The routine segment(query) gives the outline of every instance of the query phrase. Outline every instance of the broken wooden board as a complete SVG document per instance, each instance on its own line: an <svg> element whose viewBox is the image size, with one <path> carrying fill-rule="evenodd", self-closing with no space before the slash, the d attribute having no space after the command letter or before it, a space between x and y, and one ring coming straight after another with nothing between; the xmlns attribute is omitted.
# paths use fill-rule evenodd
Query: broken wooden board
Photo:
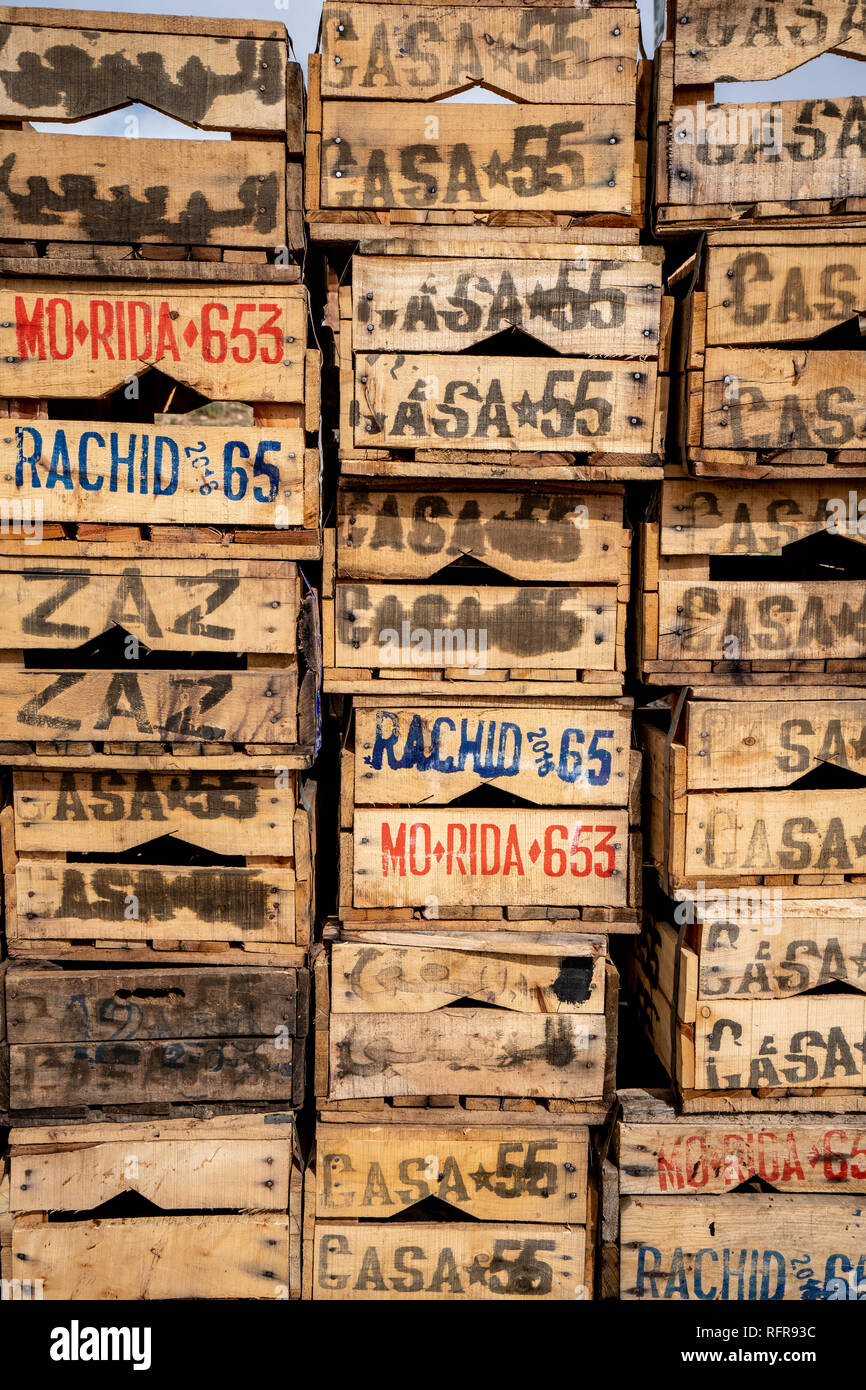
<svg viewBox="0 0 866 1390"><path fill-rule="evenodd" d="M754 1301L857 1297L846 1291L862 1258L866 1224L861 1198L830 1195L745 1194L683 1197L627 1196L621 1203L620 1223L621 1299L682 1300L688 1299Z"/></svg>
<svg viewBox="0 0 866 1390"><path fill-rule="evenodd" d="M831 911L821 916L807 912L809 904L800 904L800 917L793 914L794 903L787 903L788 915L782 912L782 892L763 889L764 899L756 902L753 921L743 903L738 916L713 903L711 917L705 908L696 952L698 956L698 999L716 1000L720 998L757 1000L784 999L839 983L859 992L866 991L866 946L863 941L861 901L852 899L849 914L836 917ZM737 896L749 901L749 889L738 889Z"/></svg>
<svg viewBox="0 0 866 1390"><path fill-rule="evenodd" d="M623 247L575 246L568 257L526 260L483 258L411 257L356 255L352 263L352 346L356 352L430 352L453 353L515 328L566 356L643 357L657 353L660 345L661 266L653 260L622 255Z"/></svg>
<svg viewBox="0 0 866 1390"><path fill-rule="evenodd" d="M482 676L486 671L507 668L616 671L617 667L617 587L527 587L368 584L340 582L336 587L334 622L334 665L338 668L382 668L397 674L405 670L462 668Z"/></svg>
<svg viewBox="0 0 866 1390"><path fill-rule="evenodd" d="M465 1000L531 1014L597 1014L604 1011L605 963L604 954L562 957L451 950L437 946L377 946L339 942L332 950L332 1014L423 1014Z"/></svg>
<svg viewBox="0 0 866 1390"><path fill-rule="evenodd" d="M131 740L137 743L227 742L261 744L298 742L298 674L295 666L271 670L230 671L88 670L45 670L0 663L0 740Z"/></svg>
<svg viewBox="0 0 866 1390"><path fill-rule="evenodd" d="M20 852L118 853L167 835L222 855L292 855L295 791L287 773L284 786L276 776L197 772L167 774L71 771L58 773L19 768L13 775L16 849Z"/></svg>
<svg viewBox="0 0 866 1390"><path fill-rule="evenodd" d="M317 1126L315 1168L317 1218L322 1221L386 1218L408 1211L417 1203L433 1197L478 1220L493 1221L507 1218L522 1222L581 1224L585 1219L589 1177L587 1131L551 1128L534 1130L530 1136L517 1124L510 1128L499 1124L475 1133L450 1125L433 1131L417 1126L360 1126L356 1124L321 1123Z"/></svg>
<svg viewBox="0 0 866 1390"><path fill-rule="evenodd" d="M672 1104L655 1093L625 1091L623 1096L623 1115L618 1125L619 1185L622 1196L710 1196L723 1194L756 1178L781 1193L863 1193L866 1189L866 1128L857 1116L832 1121L823 1116L812 1120L772 1113L740 1118L728 1115L677 1119ZM644 1113L635 1114L638 1104Z"/></svg>
<svg viewBox="0 0 866 1390"><path fill-rule="evenodd" d="M794 699L727 701L722 699L687 702L685 781L686 789L718 790L787 787L812 769L835 767L866 776L866 700L808 700Z"/></svg>
<svg viewBox="0 0 866 1390"><path fill-rule="evenodd" d="M78 12L69 15L69 27L56 27L52 20L22 10L4 10L0 50L0 119L77 122L137 101L197 129L286 133L287 49L285 30L273 24L267 37L232 35L218 35L219 21L199 19L200 34L172 32L167 23L164 32L103 27L109 16Z"/></svg>
<svg viewBox="0 0 866 1390"><path fill-rule="evenodd" d="M181 140L138 138L133 145L123 138L0 130L0 234L3 238L105 243L206 245L264 249L287 245L287 206L286 147L283 139Z"/></svg>
<svg viewBox="0 0 866 1390"><path fill-rule="evenodd" d="M302 937L296 917L296 882L292 867L206 867L184 868L131 864L68 863L61 860L20 858L11 881L16 911L7 911L6 929L10 953L17 956L24 945L35 949L41 942L43 956L61 938L68 943L67 955L73 953L74 943L87 941L150 942L157 948L181 941L189 951L195 943L234 942L264 949L293 944Z"/></svg>
<svg viewBox="0 0 866 1390"><path fill-rule="evenodd" d="M711 345L765 346L814 338L857 317L866 307L866 242L850 232L845 240L825 231L823 244L787 243L768 232L760 243L719 245L710 233L706 254L706 344Z"/></svg>
<svg viewBox="0 0 866 1390"><path fill-rule="evenodd" d="M13 398L104 397L151 367L212 399L285 402L303 402L308 291L299 285L206 285L174 283L92 281L84 284L47 278L26 278L0 286L0 396ZM78 147L84 137L69 137Z"/></svg>
<svg viewBox="0 0 866 1390"><path fill-rule="evenodd" d="M628 216L634 211L635 113L634 106L592 105L441 104L434 107L423 101L401 102L397 109L387 101L322 101L320 209L380 209L562 212L572 214L607 213Z"/></svg>
<svg viewBox="0 0 866 1390"><path fill-rule="evenodd" d="M302 527L305 522L305 437L302 428L281 429L123 425L94 422L0 419L0 505L13 520L16 506L46 522L162 524L208 526Z"/></svg>
<svg viewBox="0 0 866 1390"><path fill-rule="evenodd" d="M355 756L353 766L354 805L434 805L453 801L477 787L491 785L538 805L625 805L629 796L630 714L626 709L579 703L559 707L554 703L487 704L468 708L456 700L436 706L411 704L405 697L382 708L355 707Z"/></svg>
<svg viewBox="0 0 866 1390"><path fill-rule="evenodd" d="M192 966L161 969L71 971L33 968L19 963L10 966L5 979L11 1111L86 1105L259 1100L300 1103L303 1095L303 1055L308 1013L308 979L306 971Z"/></svg>
<svg viewBox="0 0 866 1390"><path fill-rule="evenodd" d="M629 579L630 533L624 525L622 492L609 494L597 491L542 492L456 491L350 490L344 487L338 494L337 539L337 574L342 578L424 580L459 559L470 558L517 579L618 584Z"/></svg>
<svg viewBox="0 0 866 1390"><path fill-rule="evenodd" d="M297 1221L278 1213L177 1215L54 1222L17 1220L13 1225L13 1257L25 1263L30 1278L41 1280L42 1298L54 1300L256 1299L290 1298L293 1267L299 1261Z"/></svg>
<svg viewBox="0 0 866 1390"><path fill-rule="evenodd" d="M866 437L866 414L862 404L866 391L866 369L861 351L816 351L809 348L779 349L739 348L735 350L708 348L705 355L702 408L700 413L701 443L708 449L840 449L862 447Z"/></svg>
<svg viewBox="0 0 866 1390"><path fill-rule="evenodd" d="M863 518L857 510L858 496L853 511L853 526L848 527L850 482L831 479L740 482L703 478L699 481L672 479L663 481L660 505L660 552L662 556L742 556L779 555L784 547L840 524L842 536L855 540L866 540L866 524L862 535L858 528ZM846 513L843 525L840 513Z"/></svg>
<svg viewBox="0 0 866 1390"><path fill-rule="evenodd" d="M715 0L678 0L676 8L677 21L669 34L674 43L676 84L695 85L729 81L764 81L779 77L829 51L847 56L866 57L866 37L857 7L846 0L821 0L804 11L776 2L755 7L751 0L731 0L722 9Z"/></svg>
<svg viewBox="0 0 866 1390"><path fill-rule="evenodd" d="M361 908L453 906L458 904L596 906L625 907L629 902L630 841L627 811L614 807L581 813L577 808L548 810L477 809L431 810L414 808L407 811L356 810L352 835L352 907Z"/></svg>
<svg viewBox="0 0 866 1390"><path fill-rule="evenodd" d="M578 358L532 358L426 354L357 354L355 362L355 399L352 409L355 447L446 449L465 448L506 451L566 451L640 454L653 452L657 375L655 361L617 362Z"/></svg>
<svg viewBox="0 0 866 1390"><path fill-rule="evenodd" d="M863 581L720 581L696 582L661 579L658 585L658 621L657 654L660 660L681 661L696 659L723 661L785 659L863 659L866 655L866 586Z"/></svg>
<svg viewBox="0 0 866 1390"><path fill-rule="evenodd" d="M638 14L634 6L622 5L612 9L529 9L517 7L441 4L403 5L396 12L391 4L346 5L338 0L327 0L322 13L321 91L324 97L381 98L405 101L434 100L478 85L525 102L635 104L635 67L639 38ZM392 110L392 118L399 126L401 118Z"/></svg>
<svg viewBox="0 0 866 1390"><path fill-rule="evenodd" d="M361 1299L375 1301L501 1300L569 1300L589 1297L586 1287L587 1238L583 1226L501 1224L497 1223L330 1222L317 1220L314 1229L314 1246L307 1258L314 1260L312 1294L313 1300Z"/></svg>
<svg viewBox="0 0 866 1390"><path fill-rule="evenodd" d="M149 650L293 654L296 649L300 595L298 571L291 562L235 560L214 557L211 561L156 559L124 563L121 559L85 561L41 559L35 546L32 554L0 559L0 649L73 649L118 627L128 634L130 660L138 657L138 642Z"/></svg>

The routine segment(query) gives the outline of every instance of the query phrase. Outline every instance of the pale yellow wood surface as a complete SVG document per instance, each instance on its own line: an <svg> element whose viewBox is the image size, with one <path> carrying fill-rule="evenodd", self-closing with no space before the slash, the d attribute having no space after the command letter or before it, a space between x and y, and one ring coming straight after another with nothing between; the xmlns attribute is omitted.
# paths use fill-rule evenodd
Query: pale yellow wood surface
<svg viewBox="0 0 866 1390"><path fill-rule="evenodd" d="M352 267L353 345L357 352L404 350L454 352L515 327L565 355L644 356L658 351L662 268L651 263L619 258L616 247L575 246L571 255L542 260L465 259L355 256Z"/></svg>
<svg viewBox="0 0 866 1390"><path fill-rule="evenodd" d="M304 345L306 340L307 291L299 285L199 285L175 283L92 281L83 289L78 283L25 277L0 287L0 394L9 397L101 397L151 367L209 397L232 400L298 402L303 400ZM67 137L78 146L84 137ZM234 151L237 142L226 142L226 148Z"/></svg>
<svg viewBox="0 0 866 1390"><path fill-rule="evenodd" d="M290 868L200 867L193 869L138 865L84 864L21 859L16 866L14 882L19 914L9 940L52 940L62 936L72 941L116 934L129 941L186 941L295 942L295 876Z"/></svg>
<svg viewBox="0 0 866 1390"><path fill-rule="evenodd" d="M770 343L808 339L850 320L866 307L866 244L845 244L831 231L825 232L826 245L778 245L773 233L765 233L764 244L743 246L711 246L707 254L707 341L712 345Z"/></svg>
<svg viewBox="0 0 866 1390"><path fill-rule="evenodd" d="M629 716L621 710L578 705L563 709L537 702L518 706L491 704L467 710L454 698L443 705L355 710L356 752L354 771L354 798L357 805L444 804L479 786L492 785L539 805L625 805L628 790ZM424 751L414 754L420 736Z"/></svg>
<svg viewBox="0 0 866 1390"><path fill-rule="evenodd" d="M568 1301L588 1297L584 1282L586 1234L582 1226L545 1226L495 1223L344 1223L316 1220L313 1299L390 1301L415 1299L419 1301L512 1299L517 1300L543 1299Z"/></svg>
<svg viewBox="0 0 866 1390"><path fill-rule="evenodd" d="M653 361L624 363L577 358L513 358L420 353L411 355L384 354L355 357L355 447L569 451L603 453L640 453L652 451L657 368Z"/></svg>
<svg viewBox="0 0 866 1390"><path fill-rule="evenodd" d="M827 1281L857 1270L866 1231L861 1199L847 1197L760 1194L684 1199L680 1197L627 1197L620 1206L621 1299L667 1300L696 1299L750 1301L770 1299L800 1300L825 1296Z"/></svg>
<svg viewBox="0 0 866 1390"><path fill-rule="evenodd" d="M575 7L570 10L531 9L514 6L441 5L401 6L365 4L363 9L331 0L324 5L322 19L322 92L325 97L384 98L405 100L434 99L479 83L522 101L558 103L597 102L628 104L635 100L635 60L638 44L638 15L634 7L617 9L615 24L608 12Z"/></svg>
<svg viewBox="0 0 866 1390"><path fill-rule="evenodd" d="M860 581L734 581L682 582L662 579L659 584L659 621L658 658L662 660L699 659L724 660L749 659L791 659L862 658L866 653L866 628L861 617L866 591Z"/></svg>
<svg viewBox="0 0 866 1390"><path fill-rule="evenodd" d="M566 1015L548 1017L468 1007L443 1009L423 1016L384 1014L330 1015L330 1100L380 1096L450 1094L457 1090L482 1095L583 1099L602 1095L606 1050L603 1018Z"/></svg>
<svg viewBox="0 0 866 1390"><path fill-rule="evenodd" d="M304 522L304 435L302 429L155 426L12 419L0 421L0 501L14 520L16 504L36 510L43 521L237 526L302 526Z"/></svg>
<svg viewBox="0 0 866 1390"><path fill-rule="evenodd" d="M19 851L47 851L118 852L167 834L221 854L292 855L293 787L276 787L273 778L232 773L145 774L137 773L40 772L23 769L14 773L15 844Z"/></svg>
<svg viewBox="0 0 866 1390"><path fill-rule="evenodd" d="M576 810L497 810L413 810L401 812L357 810L354 822L353 902L356 907L412 906L465 904L625 905L628 852L628 818L623 810L606 808L584 814Z"/></svg>
<svg viewBox="0 0 866 1390"><path fill-rule="evenodd" d="M708 349L705 357L702 439L707 448L766 448L793 449L862 447L866 434L866 413L863 402L866 391L866 368L860 351L814 351L810 349Z"/></svg>
<svg viewBox="0 0 866 1390"><path fill-rule="evenodd" d="M689 703L686 741L688 788L723 790L731 788L786 787L811 769L835 767L866 775L866 700L805 700L796 698L772 700L716 701L696 701Z"/></svg>
<svg viewBox="0 0 866 1390"><path fill-rule="evenodd" d="M339 668L386 668L396 677L424 669L459 667L478 671L508 668L568 670L585 667L595 670L615 670L617 596L614 587L502 588L497 586L405 585L396 586L338 582L335 609L335 665Z"/></svg>
<svg viewBox="0 0 866 1390"><path fill-rule="evenodd" d="M605 959L575 956L567 958L527 956L442 949L437 947L374 946L366 944L335 943L331 953L333 1014L373 1013L425 1013L465 999L526 1013L602 1013L604 1004Z"/></svg>
<svg viewBox="0 0 866 1390"><path fill-rule="evenodd" d="M834 499L842 500L848 517L850 488L856 492L856 483L830 477L820 480L779 480L743 483L707 478L696 481L664 480L661 491L661 551L663 555L776 555L786 546L823 531L841 515L839 508L827 505ZM854 509L854 534L843 532L850 539L863 541L856 528L863 517L856 512L859 494Z"/></svg>
<svg viewBox="0 0 866 1390"><path fill-rule="evenodd" d="M811 990L840 983L855 990L866 991L866 947L863 940L862 921L850 918L816 917L807 913L808 904L801 905L802 917L783 916L771 889L738 890L747 903L751 895L753 914L750 921L745 902L740 919L731 921L721 904L712 903L711 910L717 919L704 923L699 954L699 998L712 1001L722 997L734 999L783 999Z"/></svg>
<svg viewBox="0 0 866 1390"><path fill-rule="evenodd" d="M432 1196L480 1220L493 1221L504 1218L543 1223L568 1222L580 1225L585 1216L588 1173L587 1130L539 1129L528 1137L519 1128L493 1127L476 1132L445 1124L433 1132L419 1127L318 1124L316 1142L316 1208L319 1219L389 1218Z"/></svg>
<svg viewBox="0 0 866 1390"><path fill-rule="evenodd" d="M519 105L508 103L431 105L425 101L402 102L398 109L383 101L346 102L325 99L322 106L323 134L321 184L322 209L463 209L480 212L545 210L575 213L604 212L627 215L633 211L634 110L627 105Z"/></svg>
<svg viewBox="0 0 866 1390"><path fill-rule="evenodd" d="M13 1254L25 1260L31 1278L43 1279L43 1296L50 1300L119 1300L209 1298L274 1298L278 1284L288 1288L290 1260L290 1221L287 1216L272 1214L248 1215L166 1216L27 1225L16 1223L13 1234Z"/></svg>
<svg viewBox="0 0 866 1390"><path fill-rule="evenodd" d="M464 556L475 559L516 579L615 584L627 576L629 533L624 529L620 496L576 490L567 493L474 491L343 491L338 496L338 571L342 578L393 579L424 579Z"/></svg>
<svg viewBox="0 0 866 1390"><path fill-rule="evenodd" d="M832 994L768 1001L730 1000L698 1003L695 1031L695 1089L704 1090L806 1087L862 1088L866 1082L863 1043L866 1026L866 997Z"/></svg>
<svg viewBox="0 0 866 1390"><path fill-rule="evenodd" d="M689 794L686 804L685 850L684 873L690 877L726 877L754 874L816 873L841 874L862 873L866 867L866 789L834 790L739 791Z"/></svg>
<svg viewBox="0 0 866 1390"><path fill-rule="evenodd" d="M136 670L132 662L126 670L28 670L23 667L0 664L0 738L10 740L55 739L132 740L136 742L188 742L291 743L297 741L297 671L294 666L272 671L182 671Z"/></svg>
<svg viewBox="0 0 866 1390"><path fill-rule="evenodd" d="M148 648L166 651L233 651L290 654L296 650L297 582L295 566L283 562L215 560L207 561L159 559L128 563L122 560L82 561L41 561L36 546L31 556L0 560L0 646L7 648L74 648L118 627Z"/></svg>

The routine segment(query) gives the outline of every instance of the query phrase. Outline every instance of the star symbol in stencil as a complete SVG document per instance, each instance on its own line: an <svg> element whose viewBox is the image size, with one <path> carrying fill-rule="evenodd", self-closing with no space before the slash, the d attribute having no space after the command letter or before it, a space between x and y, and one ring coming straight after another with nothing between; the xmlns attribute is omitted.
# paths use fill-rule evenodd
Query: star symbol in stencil
<svg viewBox="0 0 866 1390"><path fill-rule="evenodd" d="M500 69L511 72L513 53L508 41L501 32L496 39L488 42L488 50L492 58L492 70L496 71Z"/></svg>
<svg viewBox="0 0 866 1390"><path fill-rule="evenodd" d="M512 408L516 411L518 425L528 425L537 429L537 418L540 402L533 401L528 391L524 391L522 398L518 401L511 401Z"/></svg>
<svg viewBox="0 0 866 1390"><path fill-rule="evenodd" d="M866 973L866 945L864 945L860 952L859 956L850 958L851 964L857 966L857 978Z"/></svg>
<svg viewBox="0 0 866 1390"><path fill-rule="evenodd" d="M490 188L500 185L508 188L509 184L506 168L498 152L494 152L488 164L481 166L483 171L487 176Z"/></svg>
<svg viewBox="0 0 866 1390"><path fill-rule="evenodd" d="M470 1286L477 1284L486 1285L488 1272L488 1268L482 1261L480 1256L476 1256L471 1266L466 1267L469 1274L469 1282Z"/></svg>
<svg viewBox="0 0 866 1390"><path fill-rule="evenodd" d="M866 1034L860 1043L853 1044L853 1050L860 1051L862 1056L866 1059Z"/></svg>
<svg viewBox="0 0 866 1390"><path fill-rule="evenodd" d="M491 1180L493 1174L493 1170L487 1171L481 1163L477 1170L469 1175L476 1187L476 1191L484 1189L493 1191Z"/></svg>
<svg viewBox="0 0 866 1390"><path fill-rule="evenodd" d="M851 750L857 760L866 757L866 725L864 725L857 740L850 740Z"/></svg>

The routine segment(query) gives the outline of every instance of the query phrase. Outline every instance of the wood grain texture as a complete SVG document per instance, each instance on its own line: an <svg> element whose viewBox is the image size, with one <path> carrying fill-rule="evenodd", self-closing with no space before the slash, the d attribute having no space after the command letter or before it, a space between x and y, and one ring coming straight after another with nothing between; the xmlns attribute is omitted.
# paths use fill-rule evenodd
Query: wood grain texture
<svg viewBox="0 0 866 1390"><path fill-rule="evenodd" d="M212 399L303 402L304 347L306 342L307 290L299 285L206 285L144 281L133 283L94 280L81 287L75 282L26 277L0 286L0 394L7 397L101 398L151 367ZM84 137L67 137L79 145Z"/></svg>
<svg viewBox="0 0 866 1390"><path fill-rule="evenodd" d="M861 873L866 865L866 788L836 790L786 790L783 795L771 790L689 794L686 804L684 873L691 877L797 873Z"/></svg>
<svg viewBox="0 0 866 1390"><path fill-rule="evenodd" d="M732 0L721 9L713 0L687 0L676 7L680 25L673 26L670 37L674 40L676 84L694 85L728 81L766 80L776 78L831 50L853 56L866 56L866 39L856 7L843 0L821 0L802 13L779 2L756 7L750 0Z"/></svg>
<svg viewBox="0 0 866 1390"><path fill-rule="evenodd" d="M735 788L786 787L811 769L837 767L866 775L866 700L832 700L770 699L737 701L736 705L723 700L692 702L688 707L686 772L688 789L726 790Z"/></svg>
<svg viewBox="0 0 866 1390"><path fill-rule="evenodd" d="M658 591L658 656L659 660L824 659L829 658L860 659L866 656L866 592L861 581L824 580L791 582L743 581L735 580L696 582L661 579Z"/></svg>
<svg viewBox="0 0 866 1390"><path fill-rule="evenodd" d="M827 231L825 245L783 243L768 232L760 244L733 246L711 244L706 254L706 334L709 345L766 345L812 338L854 318L866 305L866 245L860 240L846 242Z"/></svg>
<svg viewBox="0 0 866 1390"><path fill-rule="evenodd" d="M866 1077L863 1048L866 1031L866 999L861 995L814 995L777 1001L744 1000L704 1001L698 1004L695 1028L695 1089L716 1091L737 1089L827 1087L862 1090Z"/></svg>
<svg viewBox="0 0 866 1390"><path fill-rule="evenodd" d="M666 479L661 487L660 547L662 556L672 555L776 555L786 546L827 530L839 512L830 502L837 497L848 510L850 483L830 477L820 481L775 479L765 482L741 482L711 479L692 480ZM845 527L842 532L849 539L862 540L857 527L861 518L854 506L852 528Z"/></svg>
<svg viewBox="0 0 866 1390"><path fill-rule="evenodd" d="M866 438L866 413L862 404L866 390L866 372L860 351L814 351L807 349L710 349L706 351L701 439L708 448L784 449L860 448Z"/></svg>
<svg viewBox="0 0 866 1390"><path fill-rule="evenodd" d="M466 209L474 211L551 211L629 215L633 212L634 110L630 106L582 105L447 104L432 108L428 102L401 102L397 111L389 102L324 100L322 106L321 208L326 209Z"/></svg>

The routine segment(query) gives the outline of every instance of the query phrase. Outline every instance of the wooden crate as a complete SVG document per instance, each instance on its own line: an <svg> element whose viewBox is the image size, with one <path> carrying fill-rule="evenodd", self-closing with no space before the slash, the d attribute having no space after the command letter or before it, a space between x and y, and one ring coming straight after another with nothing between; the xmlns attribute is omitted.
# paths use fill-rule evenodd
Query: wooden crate
<svg viewBox="0 0 866 1390"><path fill-rule="evenodd" d="M456 474L537 479L541 477L644 479L660 475L664 416L667 399L667 369L671 300L662 299L660 249L616 244L535 245L521 257L519 247L467 235L457 250L433 240L408 257L402 237L376 242L377 255L364 242L348 258L328 254L326 321L333 331L340 400L339 451L343 474L366 476L371 462L378 473L399 478Z"/></svg>
<svg viewBox="0 0 866 1390"><path fill-rule="evenodd" d="M776 940L777 924L771 917L755 923L730 912L704 919L692 936L696 949L686 943L684 920L679 931L667 921L649 916L642 934L635 939L626 974L630 1004L677 1089L684 1113L781 1109L840 1113L866 1111L866 1070L862 1050L866 1018L866 993L850 975L864 951L857 942L856 917L819 918L808 901L799 903L806 939L792 946L789 933L794 922L793 910L785 917L788 946ZM841 968L824 971L816 958L809 978L831 988L824 993L806 992L773 996L773 982L783 975L807 974L802 962L811 949L841 961ZM735 961L752 953L752 962L738 979ZM832 992L844 972L848 992ZM847 928L847 938L832 937L840 922Z"/></svg>
<svg viewBox="0 0 866 1390"><path fill-rule="evenodd" d="M0 1108L8 1112L8 1124L21 1119L99 1118L103 1113L183 1114L186 1106L206 1106L211 1114L240 1105L259 1109L279 1103L293 1108L302 1105L309 1006L309 972L302 968L195 965L93 969L51 967L42 962L8 961L3 968L6 1037L0 1044L0 1078L6 1077Z"/></svg>
<svg viewBox="0 0 866 1390"><path fill-rule="evenodd" d="M685 467L696 475L745 478L862 477L866 463L862 414L864 358L856 313L857 286L866 272L866 230L843 226L830 230L709 232L701 254L682 268L691 271L691 289L681 304L680 349L673 389L672 432ZM833 346L823 346L825 334L832 334Z"/></svg>
<svg viewBox="0 0 866 1390"><path fill-rule="evenodd" d="M853 12L838 4L814 13L814 23L797 24L784 4L771 4L758 15L750 0L734 0L722 10L714 0L668 0L667 40L656 48L653 110L655 119L654 206L656 235L665 237L746 222L779 228L808 221L814 226L864 225L866 218L866 183L862 167L862 97L844 93L861 91L859 67L852 60L849 80L833 78L843 95L827 92L826 98L734 103L719 101L718 83L774 79L827 52L858 59L864 55L863 33L854 27Z"/></svg>
<svg viewBox="0 0 866 1390"><path fill-rule="evenodd" d="M470 1131L461 1126L317 1124L314 1155L306 1173L304 1274L306 1299L587 1299L592 1297L596 1187L590 1167L587 1131L583 1128L522 1130L519 1123ZM449 1205L460 1219L430 1218L429 1198Z"/></svg>
<svg viewBox="0 0 866 1390"><path fill-rule="evenodd" d="M317 597L292 558L294 548L180 540L162 544L119 537L108 548L97 540L77 541L61 536L32 544L18 536L0 539L0 669L0 759L8 765L64 766L69 755L93 759L91 767L114 769L123 756L123 766L189 768L192 757L203 765L271 771L275 758L294 768L310 766L319 746L320 639Z"/></svg>
<svg viewBox="0 0 866 1390"><path fill-rule="evenodd" d="M615 1083L618 975L605 956L605 938L587 938L579 945L541 939L516 942L504 936L403 938L371 931L361 939L314 948L315 1008L315 1091L320 1118L368 1123L405 1121L408 1106L413 1122L489 1123L491 1112L520 1111L522 1123L583 1124L603 1122ZM454 1089L462 1081L472 1087L469 1095ZM460 1000L473 1000L473 1006L459 1007Z"/></svg>
<svg viewBox="0 0 866 1390"><path fill-rule="evenodd" d="M807 898L862 898L866 892L866 847L860 837L866 817L866 787L839 785L839 776L862 772L866 750L860 740L866 724L866 699L819 699L813 691L785 699L778 688L764 699L684 698L672 712L650 711L637 715L636 731L647 769L645 796L646 857L657 869L665 892L691 894L696 886L765 885ZM808 788L796 785L808 775Z"/></svg>
<svg viewBox="0 0 866 1390"><path fill-rule="evenodd" d="M862 1298L863 1247L866 1230L862 1201L866 1172L862 1157L866 1133L860 1115L804 1118L776 1110L763 1114L678 1119L667 1092L628 1090L618 1092L622 1112L614 1134L620 1198L620 1297L624 1300L846 1300Z"/></svg>
<svg viewBox="0 0 866 1390"><path fill-rule="evenodd" d="M640 227L644 208L649 63L638 62L639 18L635 4L622 3L598 8L560 6L530 15L518 6L444 5L432 13L429 5L346 4L325 0L320 51L309 58L305 202L314 240L321 225L364 222L487 225L518 223L543 227L589 222ZM476 85L488 86L510 100L499 104L452 105L440 99Z"/></svg>
<svg viewBox="0 0 866 1390"><path fill-rule="evenodd" d="M342 755L339 915L346 933L370 926L428 930L439 920L444 931L625 932L638 930L642 863L639 824L640 757L631 746L630 701L485 701L478 696L455 702L419 702L406 696L390 699L387 708L370 696L356 697ZM493 790L502 796L497 807L489 803Z"/></svg>
<svg viewBox="0 0 866 1390"><path fill-rule="evenodd" d="M318 559L321 553L318 437L320 404L320 352L307 347L309 292L300 284L237 282L217 284L143 279L139 262L138 279L113 279L86 269L62 282L45 276L7 276L0 288L0 509L6 532L34 519L51 535L74 526L80 539L111 539L123 525L129 535L176 541L179 527L188 540L204 538L293 545L296 559Z"/></svg>
<svg viewBox="0 0 866 1390"><path fill-rule="evenodd" d="M299 1299L302 1179L292 1112L205 1119L171 1119L15 1128L10 1132L11 1264L19 1279L30 1281L44 1300L247 1299Z"/></svg>
<svg viewBox="0 0 866 1390"><path fill-rule="evenodd" d="M289 60L290 40L282 23L105 13L2 7L4 78L0 95L0 251L36 261L43 250L93 248L103 255L141 253L173 260L200 257L223 267L234 258L285 264L304 247L302 203L303 78L300 66ZM196 129L230 132L231 140L141 139L36 132L31 121L77 122L138 101ZM135 137L138 118L129 116L124 131Z"/></svg>
<svg viewBox="0 0 866 1390"><path fill-rule="evenodd" d="M5 882L5 937L9 955L41 959L151 962L201 961L208 964L303 965L315 914L315 785L284 769L272 768L271 775L197 770L175 773L95 771L69 758L63 770L16 769L11 776L13 801L0 812L0 841Z"/></svg>
<svg viewBox="0 0 866 1390"><path fill-rule="evenodd" d="M407 681L418 694L443 694L451 681L481 694L617 696L622 693L631 534L625 523L622 491L561 494L478 492L421 494L391 489L340 490L336 532L325 531L323 571L323 644L326 690L349 694L406 692ZM432 538L417 547L418 521Z"/></svg>
<svg viewBox="0 0 866 1390"><path fill-rule="evenodd" d="M803 697L807 686L842 697L844 687L861 685L866 666L866 628L863 621L866 587L864 554L847 534L838 534L830 523L842 506L849 507L849 483L840 488L839 481L750 481L691 479L666 477L654 502L650 520L640 526L637 563L638 585L634 661L645 684L714 689L727 695L738 690L756 698L768 686L771 699L780 685L795 684Z"/></svg>

